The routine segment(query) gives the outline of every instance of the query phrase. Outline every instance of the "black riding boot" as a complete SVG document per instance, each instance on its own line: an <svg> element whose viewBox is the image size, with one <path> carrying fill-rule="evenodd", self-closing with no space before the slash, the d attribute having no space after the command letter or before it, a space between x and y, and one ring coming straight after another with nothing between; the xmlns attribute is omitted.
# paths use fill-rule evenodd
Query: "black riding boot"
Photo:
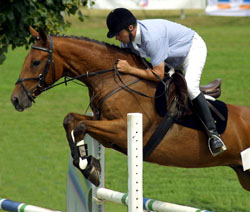
<svg viewBox="0 0 250 212"><path fill-rule="evenodd" d="M205 126L207 135L209 136L208 143L209 149L213 156L216 156L226 150L226 147L216 129L216 125L215 124L209 108L205 98L203 94L201 93L193 100L192 101L195 111L199 116Z"/></svg>

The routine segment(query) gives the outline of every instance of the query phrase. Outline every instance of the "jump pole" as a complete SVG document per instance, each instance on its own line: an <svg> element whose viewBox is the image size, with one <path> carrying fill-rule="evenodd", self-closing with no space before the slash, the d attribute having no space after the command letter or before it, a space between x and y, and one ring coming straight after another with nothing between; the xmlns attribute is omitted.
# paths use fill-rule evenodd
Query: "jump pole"
<svg viewBox="0 0 250 212"><path fill-rule="evenodd" d="M203 210L187 206L184 206L176 204L146 198L143 198L143 209L147 211L167 212L210 212L212 211ZM98 199L112 202L125 205L126 206L128 206L128 194L119 192L104 188L100 188L98 189L97 190L97 195Z"/></svg>
<svg viewBox="0 0 250 212"><path fill-rule="evenodd" d="M61 211L57 211L40 207L32 205L24 204L26 203L17 202L10 200L2 198L0 198L0 209L5 211L14 212L59 212Z"/></svg>

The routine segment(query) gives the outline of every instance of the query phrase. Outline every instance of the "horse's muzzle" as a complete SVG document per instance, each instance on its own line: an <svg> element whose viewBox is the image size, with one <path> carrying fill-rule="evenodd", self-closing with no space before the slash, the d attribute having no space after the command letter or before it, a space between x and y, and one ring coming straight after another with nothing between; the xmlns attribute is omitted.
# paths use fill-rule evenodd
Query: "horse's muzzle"
<svg viewBox="0 0 250 212"><path fill-rule="evenodd" d="M12 96L11 101L17 111L21 112L25 109L21 107L20 106L19 101L17 97L13 97Z"/></svg>
<svg viewBox="0 0 250 212"><path fill-rule="evenodd" d="M32 103L29 99L22 96L22 97L17 96L19 95L12 95L11 97L11 101L16 110L20 112L24 111L24 109L31 107Z"/></svg>

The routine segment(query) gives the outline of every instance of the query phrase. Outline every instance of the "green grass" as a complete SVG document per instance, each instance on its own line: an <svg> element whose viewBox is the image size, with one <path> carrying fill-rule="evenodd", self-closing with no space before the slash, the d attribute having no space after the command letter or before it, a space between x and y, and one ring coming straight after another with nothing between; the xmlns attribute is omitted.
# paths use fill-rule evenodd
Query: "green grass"
<svg viewBox="0 0 250 212"><path fill-rule="evenodd" d="M18 48L14 51L9 51L4 65L0 66L0 88L1 92L0 109L1 116L0 127L0 196L19 201L64 211L66 207L65 194L66 190L67 167L69 150L62 124L64 116L69 112L84 113L89 101L86 88L72 83L66 87L62 85L42 94L31 108L22 113L16 112L10 102L10 96L22 67L27 51L22 48ZM208 56L202 80L203 84L219 77L223 79L222 94L220 99L228 103L250 106L249 72L250 44L250 18L242 17L212 17L204 16L201 11L195 12L187 10L185 19L179 19L179 12L165 11L150 11L142 12L137 10L136 14L140 18L166 18L186 25L196 30L206 41L208 49ZM218 167L203 169L187 169L159 166L154 164L144 163L144 196L170 202L221 212L248 212L250 207L250 194L242 189L233 171L225 167ZM72 27L64 34L84 36L107 42L118 44L114 39L109 41L106 37L105 17L109 11L92 11L83 11L89 16L84 23L78 22L75 17L71 17ZM127 192L127 162L126 157L112 150L106 149L106 187L123 192ZM127 211L125 207L115 204L107 203L106 212L123 212Z"/></svg>

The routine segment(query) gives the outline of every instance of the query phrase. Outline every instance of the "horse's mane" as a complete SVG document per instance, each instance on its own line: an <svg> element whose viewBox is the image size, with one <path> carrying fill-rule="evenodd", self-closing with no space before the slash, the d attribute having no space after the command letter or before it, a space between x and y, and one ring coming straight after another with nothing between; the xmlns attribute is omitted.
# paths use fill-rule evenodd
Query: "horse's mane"
<svg viewBox="0 0 250 212"><path fill-rule="evenodd" d="M66 38L80 40L91 42L102 45L107 46L107 47L115 49L115 50L124 52L133 54L135 53L130 50L132 49L126 48L122 48L116 45L107 43L103 41L100 41L93 39L83 36L67 35L63 35L53 34L50 36L62 38Z"/></svg>

